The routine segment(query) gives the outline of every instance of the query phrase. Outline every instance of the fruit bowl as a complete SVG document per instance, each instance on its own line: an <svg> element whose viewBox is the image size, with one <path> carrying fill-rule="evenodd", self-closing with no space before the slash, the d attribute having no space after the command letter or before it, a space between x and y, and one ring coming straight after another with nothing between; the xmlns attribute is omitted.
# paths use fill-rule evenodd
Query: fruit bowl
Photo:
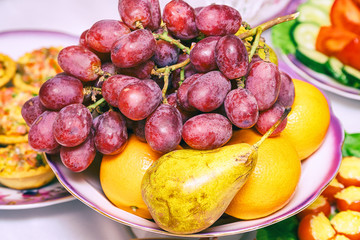
<svg viewBox="0 0 360 240"><path fill-rule="evenodd" d="M296 214L313 202L335 176L339 168L341 160L341 147L344 136L344 131L338 119L332 113L329 129L322 145L316 152L307 159L302 162L302 174L296 191L292 199L285 207L271 215L260 219L246 221L233 218L225 215L218 220L214 225L201 232L195 234L185 235L188 237L216 237L243 233L255 230L276 223ZM131 227L154 233L162 234L172 236L180 236L165 231L159 228L156 223L150 220L144 219L124 211L116 207L107 199L102 190L99 179L99 167L101 159L97 158L89 168L81 173L75 173L67 169L62 163L58 156L51 155L47 155L47 159L58 180L72 195L97 212L113 220Z"/></svg>

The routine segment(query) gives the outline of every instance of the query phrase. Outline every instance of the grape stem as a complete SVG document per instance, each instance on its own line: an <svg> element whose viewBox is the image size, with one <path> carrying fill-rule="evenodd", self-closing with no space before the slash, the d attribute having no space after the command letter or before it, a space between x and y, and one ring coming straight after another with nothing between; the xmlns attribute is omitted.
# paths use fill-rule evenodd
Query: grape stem
<svg viewBox="0 0 360 240"><path fill-rule="evenodd" d="M261 35L263 31L263 29L261 28L256 28L256 34L253 44L252 44L249 56L249 62L251 62L252 58L256 51L258 47Z"/></svg>
<svg viewBox="0 0 360 240"><path fill-rule="evenodd" d="M171 71L173 71L180 68L184 67L188 64L190 63L190 59L188 57L185 61L166 67L161 68L154 70L156 69L153 69L152 74L155 75L160 75L165 72L167 68Z"/></svg>
<svg viewBox="0 0 360 240"><path fill-rule="evenodd" d="M163 102L164 104L168 104L168 102L166 96L167 88L168 90L169 80L170 71L169 67L167 67L165 68L164 77L164 85L162 90L162 94Z"/></svg>
<svg viewBox="0 0 360 240"><path fill-rule="evenodd" d="M187 47L180 42L180 41L173 38L169 36L167 31L162 32L164 33L159 34L153 33L154 37L157 39L161 39L175 45L176 46L184 52L188 54L190 54L190 48Z"/></svg>
<svg viewBox="0 0 360 240"><path fill-rule="evenodd" d="M104 98L102 98L100 99L94 103L86 107L91 111L95 109L103 103L106 102Z"/></svg>
<svg viewBox="0 0 360 240"><path fill-rule="evenodd" d="M258 30L256 29L260 28L263 32L264 31L278 24L296 19L299 15L299 12L296 12L296 13L279 17L276 18L262 24L250 30L240 34L237 36L241 39L245 39L252 36L256 35Z"/></svg>

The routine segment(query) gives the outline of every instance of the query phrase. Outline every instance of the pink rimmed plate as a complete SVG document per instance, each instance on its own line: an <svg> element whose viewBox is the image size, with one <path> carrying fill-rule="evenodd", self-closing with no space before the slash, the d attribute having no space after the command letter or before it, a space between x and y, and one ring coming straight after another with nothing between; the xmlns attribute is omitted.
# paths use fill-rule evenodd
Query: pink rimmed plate
<svg viewBox="0 0 360 240"><path fill-rule="evenodd" d="M341 159L341 147L344 136L344 132L338 119L333 115L331 115L331 122L327 134L321 147L310 157L302 162L302 173L298 187L292 199L285 207L270 216L255 220L244 221L225 216L221 218L211 227L201 232L185 236L189 237L208 237L232 235L248 232L276 223L296 214L313 202L335 176L340 165ZM161 229L152 221L144 219L124 211L114 206L106 197L102 191L99 179L99 169L100 159L93 163L90 168L81 173L76 173L72 172L65 167L57 156L48 156L48 160L51 167L55 173L58 179L68 191L85 204L101 214L113 220L131 227L154 233L163 234L171 236L180 236L169 233Z"/></svg>

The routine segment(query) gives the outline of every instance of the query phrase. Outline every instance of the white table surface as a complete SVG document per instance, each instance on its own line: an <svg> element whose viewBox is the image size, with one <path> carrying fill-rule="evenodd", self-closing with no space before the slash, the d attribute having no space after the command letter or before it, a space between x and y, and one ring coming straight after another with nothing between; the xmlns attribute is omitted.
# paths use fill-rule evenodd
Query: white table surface
<svg viewBox="0 0 360 240"><path fill-rule="evenodd" d="M153 237L154 235L137 230L133 231L129 228L121 224L107 218L88 207L77 200L39 208L16 210L0 210L0 239L4 240L39 239L78 239L76 240L108 239L127 240L135 237L134 233L139 237ZM87 29L95 22L102 19L119 19L117 7L117 0L30 0L0 0L0 31L14 30L35 29L59 31L79 36L83 31ZM336 95L329 92L325 92L330 100L334 113L340 120L345 130L351 133L356 132L360 132L360 126L359 122L360 116L360 102L344 98ZM254 233L249 234L225 237L221 237L220 240L250 239L254 239ZM162 8L165 1L160 1ZM0 47L0 52L7 50ZM195 0L196 4L200 4L200 2Z"/></svg>

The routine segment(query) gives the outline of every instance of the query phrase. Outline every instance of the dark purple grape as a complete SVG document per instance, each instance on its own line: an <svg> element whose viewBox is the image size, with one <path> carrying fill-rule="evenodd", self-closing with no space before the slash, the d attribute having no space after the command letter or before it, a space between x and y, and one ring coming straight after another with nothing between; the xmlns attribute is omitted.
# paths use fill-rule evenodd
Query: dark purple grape
<svg viewBox="0 0 360 240"><path fill-rule="evenodd" d="M164 7L163 14L163 20L166 24L169 31L174 37L183 40L188 40L194 38L198 36L198 31L196 27L195 18L195 12L193 8L189 4L182 0L172 0Z"/></svg>
<svg viewBox="0 0 360 240"><path fill-rule="evenodd" d="M256 99L247 89L242 88L238 88L230 91L226 97L224 104L226 115L231 122L236 126L240 128L249 128L255 125L258 119L259 115L259 111Z"/></svg>
<svg viewBox="0 0 360 240"><path fill-rule="evenodd" d="M155 66L155 64L152 60L148 60L136 66L129 68L118 68L118 72L121 74L132 76L141 79L148 79L151 77L151 73Z"/></svg>
<svg viewBox="0 0 360 240"><path fill-rule="evenodd" d="M286 73L282 71L280 71L280 77L281 81L279 94L277 100L277 102L281 104L286 108L291 107L293 104L295 96L295 92L294 85L292 78Z"/></svg>
<svg viewBox="0 0 360 240"><path fill-rule="evenodd" d="M68 147L74 147L79 145L84 142L88 135L90 131L92 124L92 117L90 112L84 105L80 104L72 104L67 106L60 110L58 115L55 121L53 129L55 138L58 143L63 146Z"/></svg>
<svg viewBox="0 0 360 240"><path fill-rule="evenodd" d="M69 46L64 48L59 52L58 57L58 62L63 71L81 80L86 82L88 81L92 81L97 79L99 75L98 75L97 71L101 69L101 61L97 55L92 52L88 49L82 46Z"/></svg>
<svg viewBox="0 0 360 240"><path fill-rule="evenodd" d="M115 75L117 72L117 67L111 62L104 62L103 64L102 62L101 68L103 71L112 75Z"/></svg>
<svg viewBox="0 0 360 240"><path fill-rule="evenodd" d="M214 149L223 146L231 138L232 134L232 125L230 121L225 117L219 114L215 113L204 113L193 117L186 122L183 127L182 136L185 142L191 147L195 149L199 149L203 150Z"/></svg>
<svg viewBox="0 0 360 240"><path fill-rule="evenodd" d="M146 119L138 121L133 121L132 127L135 135L140 141L145 142L146 142L145 133L145 129Z"/></svg>
<svg viewBox="0 0 360 240"><path fill-rule="evenodd" d="M127 130L124 117L120 113L113 111L105 112L99 120L97 128L95 134L95 139L94 137L96 149L103 154L110 155L116 154L122 151L126 144L128 137Z"/></svg>
<svg viewBox="0 0 360 240"><path fill-rule="evenodd" d="M231 34L235 34L241 26L242 20L240 13L235 9L229 6L225 5L212 4L202 8L196 15L196 25L199 30L204 34L208 36L213 35L222 35L220 36Z"/></svg>
<svg viewBox="0 0 360 240"><path fill-rule="evenodd" d="M105 100L112 106L117 107L118 105L118 101L119 95L122 89L129 84L134 83L140 81L139 79L130 76L118 74L119 75L114 75L110 77L103 83L102 88L102 94Z"/></svg>
<svg viewBox="0 0 360 240"><path fill-rule="evenodd" d="M171 75L172 75L172 86L174 89L178 89L180 85L180 69L176 69ZM192 75L193 75L196 73L198 73L192 63L191 62L185 66L184 69L184 80ZM190 56L185 53L180 55L179 56L178 63L180 63L186 60Z"/></svg>
<svg viewBox="0 0 360 240"><path fill-rule="evenodd" d="M141 23L144 28L148 28L151 30L155 30L160 27L161 19L161 14L159 2L158 0L119 0L118 5L118 9L120 16L124 23L134 30L138 28L137 23Z"/></svg>
<svg viewBox="0 0 360 240"><path fill-rule="evenodd" d="M271 106L272 107L264 111L260 112L259 118L255 126L259 133L263 134L264 135L281 117L285 110L284 106L280 105L282 104L275 103L275 104ZM270 136L276 136L280 134L285 128L287 124L287 118L285 118Z"/></svg>
<svg viewBox="0 0 360 240"><path fill-rule="evenodd" d="M49 111L45 111L34 121L30 128L28 136L28 142L31 147L35 150L41 152L49 152L53 151L59 147L58 143L54 137L53 126L56 118L58 114L57 112Z"/></svg>
<svg viewBox="0 0 360 240"><path fill-rule="evenodd" d="M140 80L142 81L130 84L123 88L119 95L118 102L118 107L122 113L124 115L128 118L136 121L144 119L150 115L158 106L160 103L162 98L162 94L161 90L157 84L152 80Z"/></svg>
<svg viewBox="0 0 360 240"><path fill-rule="evenodd" d="M217 69L217 65L215 59L215 47L218 41L221 37L219 36L211 36L203 39L199 41L191 51L190 54L190 60L194 67L198 72L206 72L211 71Z"/></svg>
<svg viewBox="0 0 360 240"><path fill-rule="evenodd" d="M161 39L156 41L156 49L153 58L154 61L157 66L160 67L170 66L176 63L177 63L179 56L179 48L176 46L164 40L161 40Z"/></svg>
<svg viewBox="0 0 360 240"><path fill-rule="evenodd" d="M180 86L178 89L177 94L177 102L181 108L185 110L186 111L196 111L196 109L192 106L189 104L188 97L188 93L189 89L198 79L200 77L204 74L201 73L197 73L197 74L192 75L184 80L184 81Z"/></svg>
<svg viewBox="0 0 360 240"><path fill-rule="evenodd" d="M49 109L57 111L70 104L77 103L82 103L84 95L83 94L83 85L81 81L74 77L61 73L43 83L39 91L39 98L43 106Z"/></svg>
<svg viewBox="0 0 360 240"><path fill-rule="evenodd" d="M187 96L189 104L199 110L203 112L210 112L216 109L222 105L228 92L231 90L231 83L221 72L217 71L211 71L201 76L189 87Z"/></svg>
<svg viewBox="0 0 360 240"><path fill-rule="evenodd" d="M122 68L127 68L134 67L150 59L154 55L156 47L156 41L151 31L144 29L140 29L132 32L118 39L113 45L111 51L111 60L117 67Z"/></svg>
<svg viewBox="0 0 360 240"><path fill-rule="evenodd" d="M39 96L36 96L26 101L23 105L21 110L21 114L23 118L28 126L31 126L32 124L36 119L36 118L44 112L46 111L46 109L42 104L39 98Z"/></svg>
<svg viewBox="0 0 360 240"><path fill-rule="evenodd" d="M253 94L257 101L258 105L260 111L263 111L269 108L274 104L278 97L280 89L281 82L280 77L280 72L278 68L274 63L263 61L256 61L252 66L247 76L245 83L245 87Z"/></svg>
<svg viewBox="0 0 360 240"><path fill-rule="evenodd" d="M176 108L177 108L181 115L182 121L184 123L189 119L194 116L194 112L188 112L181 108L177 102L177 92L174 92L167 96L167 100L170 105Z"/></svg>
<svg viewBox="0 0 360 240"><path fill-rule="evenodd" d="M245 75L248 71L249 59L247 50L243 42L239 38L234 35L228 35L219 39L216 46L215 53L215 57L217 65L219 69L226 77L230 79L234 79L239 78Z"/></svg>
<svg viewBox="0 0 360 240"><path fill-rule="evenodd" d="M106 19L95 22L88 31L86 35L86 40L89 46L96 51L105 53L110 52L112 46L115 41L122 36L131 32L131 30L127 27L125 23L117 20Z"/></svg>
<svg viewBox="0 0 360 240"><path fill-rule="evenodd" d="M75 172L81 172L87 169L91 163L92 163L95 158L96 154L96 150L94 140L94 135L93 131L91 131L85 141L79 145L75 147L66 147L62 146L60 149L60 157L63 164L69 169Z"/></svg>
<svg viewBox="0 0 360 240"><path fill-rule="evenodd" d="M169 152L175 149L179 144L182 138L182 119L179 111L174 107L168 104L162 104L147 118L145 126L145 137L147 142L153 150L165 153Z"/></svg>

